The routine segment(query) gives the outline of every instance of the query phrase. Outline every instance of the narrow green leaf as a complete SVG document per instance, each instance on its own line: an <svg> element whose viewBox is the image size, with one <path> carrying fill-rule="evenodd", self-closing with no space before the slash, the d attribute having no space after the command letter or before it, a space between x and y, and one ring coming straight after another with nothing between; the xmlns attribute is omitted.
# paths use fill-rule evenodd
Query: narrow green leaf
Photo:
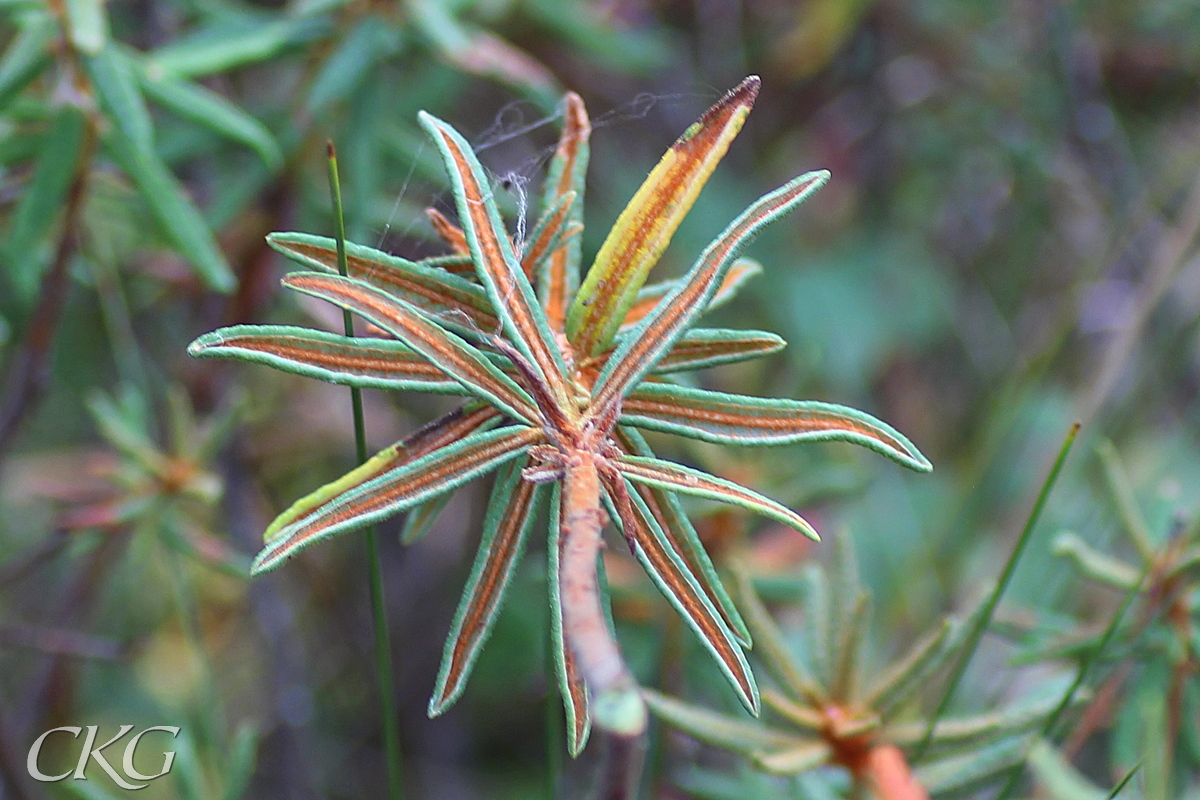
<svg viewBox="0 0 1200 800"><path fill-rule="evenodd" d="M232 70L245 65L269 59L287 48L298 45L325 33L330 24L328 19L295 17L277 21L265 21L260 15L227 15L219 21L197 29L183 37L177 38L150 54L153 65L164 72L183 78L195 78Z"/></svg>
<svg viewBox="0 0 1200 800"><path fill-rule="evenodd" d="M574 193L575 199L565 221L566 226L583 224L583 198L589 153L590 122L582 99L576 93L568 92L563 99L563 128L546 177L543 210L547 211L570 193ZM545 262L545 272L538 275L539 298L553 330L560 331L564 329L567 311L578 286L581 255L581 239L573 236L562 246L554 250Z"/></svg>
<svg viewBox="0 0 1200 800"><path fill-rule="evenodd" d="M761 85L757 76L750 76L704 113L668 150L618 217L579 290L567 318L566 333L579 354L586 356L599 354L608 346L644 283L707 180L741 128Z"/></svg>
<svg viewBox="0 0 1200 800"><path fill-rule="evenodd" d="M512 417L533 422L539 419L538 411L526 393L487 359L481 352L456 335L438 326L413 305L362 281L319 273L294 273L283 278L284 285L301 292L328 300L361 316L392 334L474 394L494 404Z"/></svg>
<svg viewBox="0 0 1200 800"><path fill-rule="evenodd" d="M742 257L735 260L726 273L719 286L705 309L705 313L723 305L733 298L747 281L761 273L763 268L756 260ZM640 291L634 304L627 313L621 325L620 332L626 332L636 327L658 304L666 296L679 287L680 281L676 279L646 286Z"/></svg>
<svg viewBox="0 0 1200 800"><path fill-rule="evenodd" d="M138 84L135 68L129 55L115 42L85 60L86 68L96 90L100 103L110 123L123 132L130 142L141 151L152 152L155 145L152 119Z"/></svg>
<svg viewBox="0 0 1200 800"><path fill-rule="evenodd" d="M1042 725L1057 703L1056 698L1041 698L1006 706L991 712L966 717L941 719L934 730L931 747L971 747L1032 731ZM924 724L920 722L888 725L889 740L901 745L911 745L919 741L924 734Z"/></svg>
<svg viewBox="0 0 1200 800"><path fill-rule="evenodd" d="M1069 558L1081 572L1094 579L1114 587L1128 591L1137 582L1139 573L1134 568L1123 562L1093 548L1074 532L1064 532L1056 536L1052 545L1053 554Z"/></svg>
<svg viewBox="0 0 1200 800"><path fill-rule="evenodd" d="M500 325L484 289L446 270L420 264L367 247L346 242L347 266L349 276L366 282L399 296L423 310L435 315L442 323L460 330L467 326L474 334L494 332ZM267 241L272 248L300 264L319 271L337 272L337 254L334 241L330 238L300 233L277 233L269 234Z"/></svg>
<svg viewBox="0 0 1200 800"><path fill-rule="evenodd" d="M467 142L448 124L422 111L419 121L433 139L442 155L458 206L459 219L471 250L480 282L484 285L512 343L531 364L563 408L567 408L572 395L566 384L567 368L531 285L516 259L482 168Z"/></svg>
<svg viewBox="0 0 1200 800"><path fill-rule="evenodd" d="M350 96L366 77L385 59L395 54L400 44L395 26L375 15L369 13L362 16L357 23L341 40L331 54L326 57L312 80L304 105L304 112L310 117L315 117L322 113L330 103Z"/></svg>
<svg viewBox="0 0 1200 800"><path fill-rule="evenodd" d="M79 154L85 134L84 112L74 106L64 106L56 115L52 126L43 141L31 179L21 196L12 215L5 248L8 264L8 279L13 292L22 305L28 306L36 295L45 263L39 248L51 227L59 217L79 165Z"/></svg>
<svg viewBox="0 0 1200 800"><path fill-rule="evenodd" d="M11 101L51 63L51 46L57 34L57 27L53 19L47 14L24 15L18 22L18 31L11 40L0 62L0 110L6 109Z"/></svg>
<svg viewBox="0 0 1200 800"><path fill-rule="evenodd" d="M551 255L566 243L566 239L577 237L582 233L582 224L576 224L568 228L566 220L576 200L574 193L569 193L560 199L558 204L547 211L538 221L534 228L530 233L521 256L521 269L529 280L533 281L536 276L544 274L547 270Z"/></svg>
<svg viewBox="0 0 1200 800"><path fill-rule="evenodd" d="M539 431L523 426L511 426L497 430L478 433L395 468L380 472L380 466L396 459L396 449L390 447L338 481L301 500L271 524L265 535L268 544L253 561L252 575L275 568L297 551L329 536L357 528L400 512L428 498L451 490L471 479L520 455L541 437ZM371 476L367 481L357 479L363 474Z"/></svg>
<svg viewBox="0 0 1200 800"><path fill-rule="evenodd" d="M107 16L102 0L65 0L69 33L72 44L85 55L96 55L104 49L109 37L109 29Z"/></svg>
<svg viewBox="0 0 1200 800"><path fill-rule="evenodd" d="M636 482L672 491L736 505L773 519L795 529L815 541L819 541L819 536L809 523L797 514L778 503L738 484L695 470L655 458L632 456L622 456L612 460L613 465L628 478Z"/></svg>
<svg viewBox="0 0 1200 800"><path fill-rule="evenodd" d="M864 697L863 705L886 717L900 704L908 698L909 690L917 685L940 664L947 652L946 644L952 628L950 620L943 620L941 624L923 637L901 658L889 667L875 682Z"/></svg>
<svg viewBox="0 0 1200 800"><path fill-rule="evenodd" d="M723 749L748 755L770 749L782 749L806 745L805 740L788 733L746 721L736 719L691 705L643 687L642 694L647 704L654 713L670 725L701 741Z"/></svg>
<svg viewBox="0 0 1200 800"><path fill-rule="evenodd" d="M224 800L242 800L245 796L255 770L257 751L260 738L259 731L250 723L242 723L235 733L227 766L224 771L225 783Z"/></svg>
<svg viewBox="0 0 1200 800"><path fill-rule="evenodd" d="M835 633L831 612L831 592L825 571L819 564L809 563L802 568L800 579L804 592L806 655L810 661L811 671L817 678L817 682L823 686L830 686L833 681L833 655L828 644Z"/></svg>
<svg viewBox="0 0 1200 800"><path fill-rule="evenodd" d="M1037 781L1040 790L1053 800L1106 800L1106 793L1076 770L1064 756L1049 743L1039 739L1030 749L1026 760L1029 767Z"/></svg>
<svg viewBox="0 0 1200 800"><path fill-rule="evenodd" d="M746 709L757 716L759 709L758 689L740 646L729 627L702 589L686 563L665 535L641 496L629 482L619 478L609 479L602 476L614 516L637 558L664 596L689 625L715 660Z"/></svg>
<svg viewBox="0 0 1200 800"><path fill-rule="evenodd" d="M194 357L232 358L271 366L281 370L334 383L356 387L457 394L466 394L461 383L447 378L444 372L401 342L395 340L354 338L299 327L268 325L242 325L218 329L200 337L188 346L188 353Z"/></svg>
<svg viewBox="0 0 1200 800"><path fill-rule="evenodd" d="M144 91L156 102L178 116L210 130L219 135L246 146L258 155L269 170L275 171L282 165L283 155L278 143L267 128L254 117L221 95L202 86L141 65L138 69L137 76Z"/></svg>
<svg viewBox="0 0 1200 800"><path fill-rule="evenodd" d="M820 171L805 174L757 201L731 224L701 255L697 262L679 284L622 342L608 362L593 387L593 405L603 413L631 391L645 375L657 366L695 319L707 306L733 260L763 227L792 210L829 178L829 172Z"/></svg>
<svg viewBox="0 0 1200 800"><path fill-rule="evenodd" d="M583 749L589 737L591 725L588 691L576 664L574 656L565 640L562 613L560 586L560 564L564 542L560 534L562 529L562 515L561 482L556 482L552 485L549 541L547 545L548 593L550 616L550 647L554 661L558 686L563 700L566 722L568 753L575 758Z"/></svg>
<svg viewBox="0 0 1200 800"><path fill-rule="evenodd" d="M755 590L748 571L742 563L735 563L733 567L739 602L744 612L755 641L755 652L762 660L777 682L796 697L801 698L815 707L823 707L827 701L826 693L792 653L785 640L782 632L774 622Z"/></svg>
<svg viewBox="0 0 1200 800"><path fill-rule="evenodd" d="M871 604L870 595L864 591L859 591L855 597L846 619L838 632L834 654L836 658L834 679L830 689L832 696L845 702L857 700L859 675L862 653L866 637L869 631L869 620Z"/></svg>
<svg viewBox="0 0 1200 800"><path fill-rule="evenodd" d="M1104 439L1097 447L1097 452L1100 458L1107 487L1112 501L1126 534L1135 546L1144 562L1155 558L1155 549L1149 528L1134 496L1130 480L1118 453L1110 441Z"/></svg>
<svg viewBox="0 0 1200 800"><path fill-rule="evenodd" d="M671 492L639 485L636 489L665 536L687 564L692 574L741 644L751 647L750 632L723 583L696 530L678 498ZM626 453L653 457L653 453L641 433L633 429L621 427L617 429L618 440Z"/></svg>
<svg viewBox="0 0 1200 800"><path fill-rule="evenodd" d="M932 795L937 796L944 793L959 792L978 787L1000 772L1020 763L1024 756L1025 743L1020 740L1008 740L962 754L920 765L913 770L914 777Z"/></svg>
<svg viewBox="0 0 1200 800"><path fill-rule="evenodd" d="M785 750L766 753L758 753L754 755L754 761L762 769L772 774L781 775L797 775L813 769L829 761L833 755L829 744L819 740L805 743Z"/></svg>
<svg viewBox="0 0 1200 800"><path fill-rule="evenodd" d="M154 152L139 148L122 130L113 128L104 137L104 142L109 153L131 178L146 201L152 215L162 228L168 239L195 268L199 276L208 288L225 293L232 291L236 284L236 280L213 235L203 217L168 168Z"/></svg>
<svg viewBox="0 0 1200 800"><path fill-rule="evenodd" d="M653 372L657 375L689 370L695 370L744 361L777 352L786 346L786 342L776 335L762 331L715 329L695 329L688 332L678 340L674 347L659 363Z"/></svg>
<svg viewBox="0 0 1200 800"><path fill-rule="evenodd" d="M476 659L490 633L512 575L523 553L529 529L538 511L537 497L541 494L540 487L522 480L521 472L525 460L502 468L496 480L486 514L483 533L474 565L445 645L442 664L428 710L429 717L438 716L454 703L464 689Z"/></svg>
<svg viewBox="0 0 1200 800"><path fill-rule="evenodd" d="M450 500L451 495L447 493L423 502L410 509L405 518L400 535L401 544L409 545L421 539L431 528L438 516Z"/></svg>
<svg viewBox="0 0 1200 800"><path fill-rule="evenodd" d="M622 405L622 423L716 443L750 446L775 445L814 441L845 441L866 447L916 471L929 472L933 466L904 436L887 424L865 413L839 405L810 401L752 397L661 383L646 383L634 390Z"/></svg>

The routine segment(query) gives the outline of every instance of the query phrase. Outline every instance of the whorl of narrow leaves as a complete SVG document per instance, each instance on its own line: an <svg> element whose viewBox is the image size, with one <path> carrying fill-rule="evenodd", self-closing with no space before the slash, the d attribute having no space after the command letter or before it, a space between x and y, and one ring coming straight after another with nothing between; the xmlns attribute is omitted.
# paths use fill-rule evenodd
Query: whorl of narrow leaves
<svg viewBox="0 0 1200 800"><path fill-rule="evenodd" d="M754 358L780 350L784 340L767 332L694 328L700 315L731 296L762 267L738 255L763 226L789 213L829 177L823 170L801 176L756 202L708 246L683 278L646 285L648 273L742 124L758 90L758 78L750 77L712 108L676 142L625 209L580 286L582 202L591 126L579 97L565 98L563 131L551 164L539 219L518 251L504 227L483 168L463 138L443 121L421 114L450 178L459 220L431 210L429 220L452 254L412 261L357 245L346 245L346 275L339 274L336 241L301 233L272 233L270 245L308 270L286 276L284 286L331 302L367 320L380 338L358 338L287 326L234 326L203 335L189 347L193 356L237 358L351 387L404 389L462 396L464 405L292 505L269 526L253 571L269 570L313 542L408 509L405 542L424 533L454 487L485 473L498 470L475 563L448 638L429 713L439 715L460 695L504 599L545 499L549 500L548 566L550 647L567 716L568 750L577 755L594 725L631 737L645 728L646 707L610 628L604 582L597 568L604 520L612 519L661 593L699 638L748 710L758 713L760 696L744 652L752 636L680 504L681 494L729 503L783 523L815 539L817 534L798 513L746 487L657 457L635 428L657 429L706 441L746 445L838 440L863 445L918 471L930 465L904 436L866 414L835 405L726 395L672 384L674 373ZM794 764L799 754L762 754ZM766 614L752 605L752 623Z"/></svg>

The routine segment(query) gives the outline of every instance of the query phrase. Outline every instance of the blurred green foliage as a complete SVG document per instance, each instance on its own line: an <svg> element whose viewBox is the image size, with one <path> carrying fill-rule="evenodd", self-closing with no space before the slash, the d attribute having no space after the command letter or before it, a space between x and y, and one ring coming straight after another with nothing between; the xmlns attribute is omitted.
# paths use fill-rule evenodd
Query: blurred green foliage
<svg viewBox="0 0 1200 800"><path fill-rule="evenodd" d="M423 207L449 209L442 171L414 125L424 108L466 132L494 177L513 230L552 152L560 92L580 91L595 121L584 261L665 146L726 88L752 72L764 79L754 114L657 269L675 275L753 198L808 169L829 168L834 178L801 214L763 235L751 253L766 269L713 323L775 331L792 345L764 362L716 368L699 377L704 388L837 402L866 409L903 430L936 465L934 476L916 480L837 445L737 456L654 436L655 450L740 480L804 512L823 532L852 546L876 610L865 632L866 653L892 654L947 613L961 612L1009 553L1056 447L1074 419L1083 433L949 710L953 716L998 712L1038 684L1074 675L1121 604L1128 577L1152 568L1084 684L1091 694L1028 753L1016 796L1102 799L1133 770L1121 796L1174 800L1200 791L1195 524L1200 483L1200 259L1200 6L1183 0L1052 2L676 0L291 0L0 0L0 787L4 797L121 794L103 779L37 785L25 775L24 757L35 736L56 725L183 725L176 770L143 791L147 797L379 797L384 784L363 553L352 536L306 554L287 570L252 582L229 568L257 550L264 524L291 500L346 471L354 446L345 391L264 371L187 361L185 343L218 325L274 321L337 328L341 321L276 290L285 267L263 241L270 230L331 231L323 145L338 143L350 239L412 257L436 252ZM456 497L419 542L401 549L396 525L381 532L408 789L411 797L580 797L592 781L591 757L567 761L546 705L544 554L531 552L462 704L434 722L423 715L482 511L483 490ZM695 642L613 546L608 560L617 629L642 682L730 714L737 704ZM669 731L656 731L648 754L644 797L841 797L850 787L836 769L783 779ZM789 641L805 637L803 578L828 550L699 504L691 509L714 554L738 554ZM367 437L381 447L445 408L439 398L366 393ZM239 409L227 438L199 439L209 420ZM921 687L928 702L944 689L943 673ZM193 466L181 484L162 461Z"/></svg>

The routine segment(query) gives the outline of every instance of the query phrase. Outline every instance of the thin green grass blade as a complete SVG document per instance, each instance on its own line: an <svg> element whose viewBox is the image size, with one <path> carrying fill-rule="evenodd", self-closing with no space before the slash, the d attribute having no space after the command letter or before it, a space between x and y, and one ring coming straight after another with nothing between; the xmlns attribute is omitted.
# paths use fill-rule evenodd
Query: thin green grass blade
<svg viewBox="0 0 1200 800"><path fill-rule="evenodd" d="M1042 726L1058 702L1053 698L1041 698L1002 707L992 712L957 718L946 718L939 721L935 729L931 748L967 748L1034 731ZM920 741L924 734L924 724L920 722L892 724L888 728L889 740L901 746L908 746Z"/></svg>
<svg viewBox="0 0 1200 800"><path fill-rule="evenodd" d="M521 426L511 426L495 431L479 432L415 460L390 469L380 469L398 458L394 448L389 448L337 481L300 500L268 527L266 535L267 545L254 561L252 572L256 574L279 566L287 557L317 541L336 534L361 527L409 508L426 499L451 490L473 478L519 456L541 436L537 430Z"/></svg>
<svg viewBox="0 0 1200 800"><path fill-rule="evenodd" d="M51 45L57 36L58 28L50 14L20 16L16 21L17 33L11 39L0 61L0 110L6 109L11 101L51 63Z"/></svg>
<svg viewBox="0 0 1200 800"><path fill-rule="evenodd" d="M655 458L635 456L622 456L611 461L615 467L630 480L670 491L686 494L736 505L775 520L791 527L815 541L819 541L819 536L809 523L797 514L784 506L758 493L732 482L695 470Z"/></svg>
<svg viewBox="0 0 1200 800"><path fill-rule="evenodd" d="M292 289L324 299L355 313L387 331L477 396L495 405L512 417L533 422L540 418L536 407L524 390L505 375L480 351L455 334L439 326L412 304L371 285L351 278L317 273L293 273L283 278L283 284Z"/></svg>
<svg viewBox="0 0 1200 800"><path fill-rule="evenodd" d="M104 49L109 40L109 28L107 14L102 0L65 0L67 27L72 45L85 55L96 55Z"/></svg>
<svg viewBox="0 0 1200 800"><path fill-rule="evenodd" d="M993 615L994 611L1011 579L1018 561L1029 540L1079 431L1079 424L1075 423L1069 431L1042 485L1022 531L1002 570L995 588L984 602L981 613L971 628L964 651L958 658L950 679L933 714L930 716L925 735L915 749L912 762L919 761L931 742L938 721L947 708L968 663Z"/></svg>
<svg viewBox="0 0 1200 800"><path fill-rule="evenodd" d="M390 800L402 800L402 773L398 723L396 718L392 674L390 636L386 618L386 604L375 526L369 525L366 532L369 582L374 632L374 646L385 746L389 793ZM329 181L335 216L337 260L339 275L344 278L348 275L345 245L345 226L337 158L333 142L327 143ZM350 387L354 423L357 460L360 468L367 462L367 455L363 409L360 388ZM343 310L343 322L346 339L354 336L353 320L348 310Z"/></svg>
<svg viewBox="0 0 1200 800"><path fill-rule="evenodd" d="M1058 703L1048 715L1039 733L1039 738L1047 739L1054 734L1054 730L1059 720L1072 703L1094 665L1111 642L1123 618L1134 598L1138 596L1141 587L1153 566L1153 562L1148 562L1134 584L1126 593L1120 605L1102 634L1094 649L1083 658L1076 676ZM996 800L1004 800L1011 794L1020 775L1020 769L1014 769L1009 775Z"/></svg>
<svg viewBox="0 0 1200 800"><path fill-rule="evenodd" d="M188 353L194 357L230 358L267 365L291 373L358 388L372 388L462 395L467 393L460 382L447 379L445 373L401 342L395 340L354 338L299 327L268 325L240 325L220 329L201 336L188 347Z"/></svg>
<svg viewBox="0 0 1200 800"><path fill-rule="evenodd" d="M538 512L539 487L521 479L521 470L526 462L521 461L502 468L496 480L486 514L484 528L477 556L446 642L442 663L428 710L429 717L438 716L453 704L463 691L475 662L489 635L503 602L505 592L524 551L528 532Z"/></svg>
<svg viewBox="0 0 1200 800"><path fill-rule="evenodd" d="M854 598L845 621L838 633L835 652L837 661L831 692L832 696L846 702L852 702L858 699L861 658L869 628L871 601L869 593L860 590Z"/></svg>
<svg viewBox="0 0 1200 800"><path fill-rule="evenodd" d="M929 472L932 466L910 441L892 427L865 413L843 406L819 402L753 397L669 384L642 384L627 397L622 406L622 423L715 443L748 446L778 445L814 441L845 441L866 447L916 471Z"/></svg>
<svg viewBox="0 0 1200 800"><path fill-rule="evenodd" d="M1052 544L1054 554L1068 558L1084 575L1103 583L1127 591L1138 581L1138 571L1126 563L1093 548L1077 534L1070 532L1063 532L1056 536Z"/></svg>
<svg viewBox="0 0 1200 800"><path fill-rule="evenodd" d="M731 224L703 253L675 290L665 297L645 319L623 340L607 363L593 387L593 406L602 414L636 387L639 381L659 363L708 305L729 267L742 250L766 225L791 211L829 178L828 171L806 173L757 201Z"/></svg>

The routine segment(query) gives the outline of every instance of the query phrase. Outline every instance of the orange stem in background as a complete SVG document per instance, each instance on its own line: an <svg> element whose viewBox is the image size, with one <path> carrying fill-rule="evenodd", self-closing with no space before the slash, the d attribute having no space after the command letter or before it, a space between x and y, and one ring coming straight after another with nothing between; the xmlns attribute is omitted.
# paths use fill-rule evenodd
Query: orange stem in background
<svg viewBox="0 0 1200 800"><path fill-rule="evenodd" d="M929 800L929 796L924 787L915 779L903 754L897 746L884 744L872 747L867 754L860 777L864 777L872 789L881 800Z"/></svg>

